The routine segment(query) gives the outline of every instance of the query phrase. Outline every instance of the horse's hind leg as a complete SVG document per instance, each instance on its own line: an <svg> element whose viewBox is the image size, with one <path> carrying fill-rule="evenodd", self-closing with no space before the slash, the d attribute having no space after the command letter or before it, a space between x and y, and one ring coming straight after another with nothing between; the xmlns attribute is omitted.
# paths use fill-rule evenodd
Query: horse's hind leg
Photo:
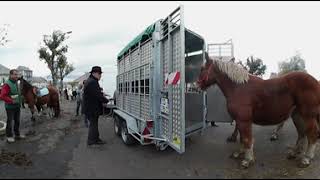
<svg viewBox="0 0 320 180"><path fill-rule="evenodd" d="M231 136L227 138L227 142L236 142L237 140L238 133L238 129L236 125L235 128Z"/></svg>
<svg viewBox="0 0 320 180"><path fill-rule="evenodd" d="M309 121L305 121L306 129L306 134L308 141L308 147L305 154L301 160L300 164L298 165L301 167L306 167L310 165L311 161L314 157L318 132L316 118L311 118L306 120L308 120Z"/></svg>
<svg viewBox="0 0 320 180"><path fill-rule="evenodd" d="M239 150L232 153L230 157L236 159L243 159L245 151L244 145L240 139L240 149Z"/></svg>
<svg viewBox="0 0 320 180"><path fill-rule="evenodd" d="M285 123L286 122L281 122L283 123L279 124L273 132L270 138L271 142L272 141L278 140L280 130L282 129Z"/></svg>
<svg viewBox="0 0 320 180"><path fill-rule="evenodd" d="M30 110L32 115L31 120L33 122L35 122L35 119L34 114L35 110L34 106L30 105L29 104L29 108Z"/></svg>
<svg viewBox="0 0 320 180"><path fill-rule="evenodd" d="M300 156L304 153L304 148L306 144L305 127L304 121L303 120L296 110L292 113L292 119L295 126L297 130L298 136L295 147L291 150L290 150L288 155L287 158L290 159L294 159Z"/></svg>

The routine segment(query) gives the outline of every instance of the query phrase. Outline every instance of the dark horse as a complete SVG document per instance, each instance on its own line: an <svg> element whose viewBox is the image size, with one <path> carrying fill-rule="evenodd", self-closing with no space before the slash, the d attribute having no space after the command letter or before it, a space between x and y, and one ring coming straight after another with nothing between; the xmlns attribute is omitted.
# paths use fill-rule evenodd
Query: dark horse
<svg viewBox="0 0 320 180"><path fill-rule="evenodd" d="M238 65L232 62L217 60L212 60L206 53L206 62L201 69L197 84L202 90L206 90L210 86L216 84L220 87L226 99L228 112L235 121L237 129L239 130L241 147L239 152L233 152L232 157L237 158L242 157L241 166L247 168L254 160L253 146L254 142L252 131L252 123L264 126L269 125L276 125L286 120L291 115L293 121L298 133L298 138L295 148L289 153L288 158L291 159L302 155L299 164L300 167L307 167L310 163L314 156L316 144L318 127L317 126L317 119L319 119L320 107L320 87L317 80L308 74L301 72L293 72L283 76L267 80L251 75L244 69ZM308 142L308 146L306 150L303 148L306 138Z"/></svg>
<svg viewBox="0 0 320 180"><path fill-rule="evenodd" d="M33 121L35 120L34 115L36 105L38 111L39 113L45 104L46 104L50 111L53 110L54 112L54 117L58 117L60 113L59 93L57 89L53 86L50 85L46 88L48 88L49 94L45 95L46 96L38 97L36 94L36 90L37 88L28 83L22 76L19 80L20 80L21 91L25 101L30 109L32 114L31 120Z"/></svg>

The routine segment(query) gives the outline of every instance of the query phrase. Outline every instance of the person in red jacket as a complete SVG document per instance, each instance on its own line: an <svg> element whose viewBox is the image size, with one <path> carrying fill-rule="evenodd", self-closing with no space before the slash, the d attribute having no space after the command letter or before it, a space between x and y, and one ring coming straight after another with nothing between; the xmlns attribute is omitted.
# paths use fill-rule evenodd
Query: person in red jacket
<svg viewBox="0 0 320 180"><path fill-rule="evenodd" d="M21 98L21 94L18 88L17 82L19 77L18 71L15 69L11 70L10 69L10 74L9 78L4 84L2 88L0 96L0 100L3 100L5 103L5 107L7 115L7 124L6 129L7 143L11 143L15 142L15 139L24 139L25 137L24 135L20 134L19 125L20 127L20 114ZM12 122L14 119L14 130L15 138L13 138L12 127Z"/></svg>

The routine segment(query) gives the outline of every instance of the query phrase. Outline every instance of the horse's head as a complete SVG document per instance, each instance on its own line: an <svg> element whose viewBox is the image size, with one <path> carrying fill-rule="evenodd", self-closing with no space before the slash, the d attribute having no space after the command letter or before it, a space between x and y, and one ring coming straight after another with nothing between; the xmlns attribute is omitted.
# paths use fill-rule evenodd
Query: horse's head
<svg viewBox="0 0 320 180"><path fill-rule="evenodd" d="M17 79L21 81L23 80L23 75L22 75Z"/></svg>
<svg viewBox="0 0 320 180"><path fill-rule="evenodd" d="M20 88L23 94L26 94L28 91L33 90L33 86L27 81L22 77L24 76L20 76L18 80L20 81Z"/></svg>
<svg viewBox="0 0 320 180"><path fill-rule="evenodd" d="M25 81L26 81L23 76L20 76L18 79L18 80L20 83L21 88L23 88L24 84L25 86Z"/></svg>
<svg viewBox="0 0 320 180"><path fill-rule="evenodd" d="M209 57L207 53L205 53L205 57L206 61L204 65L201 68L200 75L199 75L197 83L199 88L203 89L201 90L205 90L211 85L216 83L215 76L213 69L214 63L212 59L210 58Z"/></svg>

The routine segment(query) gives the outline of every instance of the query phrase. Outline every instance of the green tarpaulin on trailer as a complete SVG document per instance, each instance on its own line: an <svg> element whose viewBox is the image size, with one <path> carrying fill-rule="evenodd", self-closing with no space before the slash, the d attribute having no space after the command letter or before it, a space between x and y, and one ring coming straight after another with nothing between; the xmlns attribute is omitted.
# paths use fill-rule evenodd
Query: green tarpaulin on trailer
<svg viewBox="0 0 320 180"><path fill-rule="evenodd" d="M118 60L132 48L136 47L139 43L140 42L142 42L150 38L155 29L155 23L149 26L141 33L130 42L125 48L121 50L117 57L118 59Z"/></svg>

